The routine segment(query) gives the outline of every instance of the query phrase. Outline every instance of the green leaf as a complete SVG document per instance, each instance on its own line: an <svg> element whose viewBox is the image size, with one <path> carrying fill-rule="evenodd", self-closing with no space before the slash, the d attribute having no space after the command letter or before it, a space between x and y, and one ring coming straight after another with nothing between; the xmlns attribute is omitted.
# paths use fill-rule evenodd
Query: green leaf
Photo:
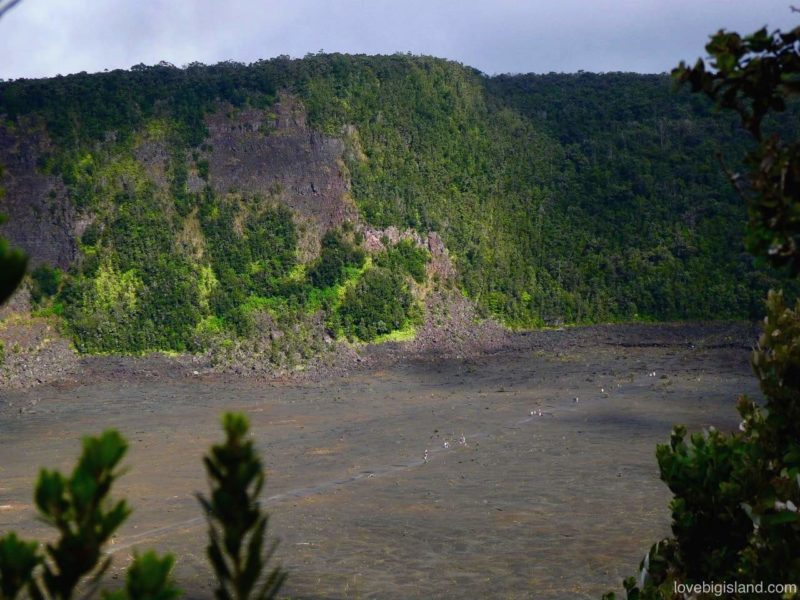
<svg viewBox="0 0 800 600"><path fill-rule="evenodd" d="M33 571L41 563L42 559L38 550L38 543L21 541L13 531L0 538L0 596L7 600L14 600L21 590L33 585Z"/></svg>

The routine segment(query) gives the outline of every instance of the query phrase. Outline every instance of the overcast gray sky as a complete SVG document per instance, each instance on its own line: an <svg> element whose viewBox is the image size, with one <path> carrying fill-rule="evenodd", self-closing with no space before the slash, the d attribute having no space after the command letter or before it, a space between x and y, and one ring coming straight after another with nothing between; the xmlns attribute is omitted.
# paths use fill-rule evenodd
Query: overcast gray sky
<svg viewBox="0 0 800 600"><path fill-rule="evenodd" d="M704 54L703 47L709 34L722 27L748 33L762 26L788 28L800 23L800 15L789 11L790 0L206 0L24 0L0 21L0 78L37 77L85 71L92 72L166 60L179 66L194 61L213 63L229 59L245 62L287 54L296 58L315 51L380 54L402 51L451 58L491 74L511 72L635 71L645 73L667 72L681 59L692 60Z"/></svg>

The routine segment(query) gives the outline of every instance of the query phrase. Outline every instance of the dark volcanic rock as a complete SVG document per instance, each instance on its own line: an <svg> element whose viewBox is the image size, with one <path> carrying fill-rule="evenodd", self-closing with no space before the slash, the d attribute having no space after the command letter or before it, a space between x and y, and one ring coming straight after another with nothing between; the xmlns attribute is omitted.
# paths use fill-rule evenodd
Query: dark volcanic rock
<svg viewBox="0 0 800 600"><path fill-rule="evenodd" d="M222 108L205 119L210 133L205 146L209 167L209 182L216 192L223 195L228 193L249 194L272 198L296 211L306 227L301 240L301 252L306 255L316 254L318 242L324 232L345 222L358 220L358 210L349 195L349 178L342 160L344 141L312 130L307 126L305 109L299 100L284 94L276 105L269 110ZM199 181L190 181L190 185L199 186Z"/></svg>
<svg viewBox="0 0 800 600"><path fill-rule="evenodd" d="M5 169L5 175L0 183L6 193L0 200L0 212L8 216L8 221L0 227L0 235L7 237L13 245L21 248L28 253L31 267L44 263L64 269L68 268L76 256L77 249L74 237L75 223L75 211L60 177L41 173L37 167L40 157L49 151L49 141L42 130L29 130L18 133L0 125L0 163Z"/></svg>

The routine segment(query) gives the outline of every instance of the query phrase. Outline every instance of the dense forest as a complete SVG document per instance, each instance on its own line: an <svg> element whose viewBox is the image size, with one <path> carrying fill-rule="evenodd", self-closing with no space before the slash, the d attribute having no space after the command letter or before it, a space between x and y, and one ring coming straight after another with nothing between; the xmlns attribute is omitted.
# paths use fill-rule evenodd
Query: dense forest
<svg viewBox="0 0 800 600"><path fill-rule="evenodd" d="M488 314L516 327L604 321L749 318L760 315L766 290L785 278L744 253L745 210L720 165L735 169L749 142L732 117L718 114L701 98L674 91L668 75L592 74L508 75L489 77L454 62L402 54L377 57L317 54L301 59L278 58L250 64L134 66L132 70L0 83L0 128L20 138L44 130L49 142L38 158L37 172L59 178L84 228L77 236L78 259L66 270L42 263L32 272L31 293L40 311L59 316L81 351L201 350L215 343L249 339L269 320L270 326L302 336L311 320L320 319L334 336L371 340L413 326L422 313L420 303L425 289L448 284L461 289ZM326 144L340 143L343 150L337 165L348 185L341 202L354 201L358 215L320 232L312 253L303 250L310 222L302 212L286 206L287 191L277 182L265 193L250 193L246 184L215 185L214 157L227 150L210 144L210 114L256 115L270 124L287 96L298 99L310 129ZM459 273L455 282L435 281L428 269L429 251L405 238L366 252L363 230L391 228L440 234ZM164 168L156 177L140 155L147 144L164 149ZM279 130L255 124L262 137L281 135ZM278 353L287 338L271 336ZM53 191L47 202L65 201ZM244 159L229 155L232 166Z"/></svg>

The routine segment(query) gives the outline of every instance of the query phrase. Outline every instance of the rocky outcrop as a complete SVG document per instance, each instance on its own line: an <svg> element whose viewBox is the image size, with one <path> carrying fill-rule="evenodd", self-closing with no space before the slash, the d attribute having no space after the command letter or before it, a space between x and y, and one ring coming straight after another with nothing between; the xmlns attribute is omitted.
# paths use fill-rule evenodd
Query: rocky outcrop
<svg viewBox="0 0 800 600"><path fill-rule="evenodd" d="M64 269L68 268L76 257L77 249L74 237L75 225L75 210L59 177L42 173L38 166L41 157L50 151L50 142L42 129L17 126L14 131L0 124L0 165L4 165L5 173L0 185L6 192L0 200L0 212L8 217L8 221L0 227L0 234L29 255L30 266L35 267L44 263Z"/></svg>
<svg viewBox="0 0 800 600"><path fill-rule="evenodd" d="M403 240L412 240L415 245L428 251L431 255L431 260L428 266L428 276L436 276L442 280L455 278L456 271L444 242L436 231L432 231L422 234L412 229L401 230L393 226L381 229L363 225L360 230L364 238L363 246L368 252L375 253L384 250L387 244L392 246Z"/></svg>
<svg viewBox="0 0 800 600"><path fill-rule="evenodd" d="M24 314L12 314L0 320L0 389L32 387L39 384L63 380L79 372L79 359L70 342L59 334L57 325L53 319L34 317Z"/></svg>
<svg viewBox="0 0 800 600"><path fill-rule="evenodd" d="M258 195L284 204L295 211L301 226L301 253L305 259L317 254L320 237L328 230L358 219L358 211L350 195L349 175L342 159L345 147L341 139L325 135L309 128L306 121L306 111L301 101L285 93L271 109L236 109L226 106L206 117L209 136L199 155L209 162L209 183L218 194ZM190 178L189 184L193 191L199 191L204 183L198 178Z"/></svg>
<svg viewBox="0 0 800 600"><path fill-rule="evenodd" d="M162 139L143 138L133 147L133 155L137 162L145 168L148 178L158 186L164 188L169 185L168 176L168 167L170 158L166 141Z"/></svg>

